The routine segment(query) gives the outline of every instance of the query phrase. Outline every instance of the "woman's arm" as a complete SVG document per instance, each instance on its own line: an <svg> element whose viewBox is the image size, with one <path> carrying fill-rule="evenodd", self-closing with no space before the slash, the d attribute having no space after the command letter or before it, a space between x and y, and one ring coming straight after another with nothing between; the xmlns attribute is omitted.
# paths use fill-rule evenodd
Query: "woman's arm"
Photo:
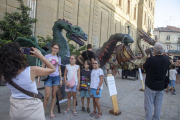
<svg viewBox="0 0 180 120"><path fill-rule="evenodd" d="M61 81L60 82L60 88L62 85L62 78L61 67L62 66L58 65L58 69Z"/></svg>
<svg viewBox="0 0 180 120"><path fill-rule="evenodd" d="M41 53L40 51L35 48L31 48L35 51L30 51L33 55L30 56L37 57L41 60L42 60L42 61L47 67L48 68L44 68L36 66L32 66L31 69L31 80L34 81L34 78L37 76L45 76L50 74L54 72L55 72L56 69L55 68Z"/></svg>
<svg viewBox="0 0 180 120"><path fill-rule="evenodd" d="M80 82L80 68L79 66L77 73L78 79L78 83L77 90L79 90Z"/></svg>
<svg viewBox="0 0 180 120"><path fill-rule="evenodd" d="M37 84L40 86L41 85L40 82L40 76L38 76ZM42 67L43 68L45 68L45 64L43 62Z"/></svg>

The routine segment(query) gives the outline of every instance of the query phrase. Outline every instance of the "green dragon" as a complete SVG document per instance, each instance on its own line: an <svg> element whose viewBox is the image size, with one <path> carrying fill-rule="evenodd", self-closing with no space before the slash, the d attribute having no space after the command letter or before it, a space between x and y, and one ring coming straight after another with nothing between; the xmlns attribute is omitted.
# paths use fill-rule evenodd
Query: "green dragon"
<svg viewBox="0 0 180 120"><path fill-rule="evenodd" d="M62 74L63 72L66 64L69 64L69 60L70 54L69 48L67 42L62 33L63 28L66 32L66 37L71 40L72 40L78 44L78 45L83 46L84 44L85 43L81 40L87 41L88 37L87 38L87 34L84 33L81 28L77 26L73 26L72 24L67 21L59 19L58 20L54 22L54 25L52 29L53 31L53 41L45 45L45 46L47 49L45 50L38 46L38 42L36 38L37 37L32 37L29 39L23 38L21 37L16 39L16 40L14 41L19 43L21 47L34 47L40 50L43 55L50 54L52 52L51 47L52 44L56 43L60 46L60 50L59 50L58 54L61 58L62 70ZM28 55L27 57L29 62L29 65L32 66L37 65L36 62L36 58L32 57Z"/></svg>

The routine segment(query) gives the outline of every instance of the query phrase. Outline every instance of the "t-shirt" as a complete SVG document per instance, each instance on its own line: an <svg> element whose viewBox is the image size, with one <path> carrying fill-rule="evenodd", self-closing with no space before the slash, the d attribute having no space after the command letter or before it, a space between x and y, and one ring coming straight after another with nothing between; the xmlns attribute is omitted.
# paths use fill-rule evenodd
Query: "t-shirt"
<svg viewBox="0 0 180 120"><path fill-rule="evenodd" d="M176 80L176 76L177 72L175 69L170 69L169 72L169 79L172 80Z"/></svg>
<svg viewBox="0 0 180 120"><path fill-rule="evenodd" d="M91 58L95 58L94 52L87 50L88 51L84 51L81 55L83 56L85 62L85 60L90 60L92 63Z"/></svg>
<svg viewBox="0 0 180 120"><path fill-rule="evenodd" d="M80 81L81 79L80 84L80 89L83 90L89 90L90 85L90 81L91 71L89 70L90 71L82 70L80 74L81 78Z"/></svg>
<svg viewBox="0 0 180 120"><path fill-rule="evenodd" d="M75 66L74 64L73 66L69 64L66 65L67 73L67 82L69 82L73 77ZM75 76L74 75L75 79L75 85L78 85L78 79L77 72L79 68L79 65L76 65Z"/></svg>
<svg viewBox="0 0 180 120"><path fill-rule="evenodd" d="M169 59L167 59L169 58L162 55L155 55L155 56L147 58L146 62L143 65L143 67L146 71L146 76L145 85L152 90L159 91L164 90L164 83L167 71L169 67L170 63Z"/></svg>
<svg viewBox="0 0 180 120"><path fill-rule="evenodd" d="M61 65L61 58L59 57L56 56L58 55L54 56L50 54L46 54L48 55L45 55L45 58L49 61L55 66L56 70L56 71L50 74L49 76L58 76L59 75L58 66L59 65Z"/></svg>
<svg viewBox="0 0 180 120"><path fill-rule="evenodd" d="M100 68L96 70L94 69L92 70L91 75L91 81L90 88L97 89L99 85L100 81L100 76L103 75L104 76L103 70ZM102 91L103 88L103 83L100 88L101 88Z"/></svg>

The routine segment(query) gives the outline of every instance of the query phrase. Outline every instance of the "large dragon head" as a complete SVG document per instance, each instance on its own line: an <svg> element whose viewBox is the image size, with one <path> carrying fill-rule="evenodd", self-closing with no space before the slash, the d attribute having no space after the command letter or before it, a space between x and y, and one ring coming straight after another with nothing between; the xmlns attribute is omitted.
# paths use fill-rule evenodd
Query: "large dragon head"
<svg viewBox="0 0 180 120"><path fill-rule="evenodd" d="M59 19L60 20L56 21L61 23L60 26L60 27L66 31L66 37L71 40L72 40L81 46L85 45L83 44L85 43L81 40L87 41L88 37L86 33L83 32L81 28L77 26L73 26L72 24L67 21L66 22L63 18L63 20Z"/></svg>

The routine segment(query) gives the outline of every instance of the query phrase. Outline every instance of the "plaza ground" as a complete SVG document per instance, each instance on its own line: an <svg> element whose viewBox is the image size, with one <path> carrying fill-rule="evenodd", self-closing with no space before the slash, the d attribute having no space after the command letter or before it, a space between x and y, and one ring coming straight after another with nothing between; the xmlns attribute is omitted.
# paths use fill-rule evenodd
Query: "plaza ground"
<svg viewBox="0 0 180 120"><path fill-rule="evenodd" d="M118 104L121 112L122 112L120 116L115 116L109 113L109 110L113 109L112 108L112 103L108 88L109 87L104 84L104 88L102 92L102 96L100 99L101 109L103 114L101 118L99 119L106 120L144 120L145 116L144 105L144 92L139 91L140 88L142 88L141 81L139 80L134 81L133 78L122 79L119 77L115 77L116 83ZM180 120L180 84L176 84L175 88L176 90L176 95L171 95L170 92L168 94L164 93L164 95L160 120ZM53 120L95 120L95 118L90 116L87 112L83 113L81 110L81 101L80 94L78 91L77 96L77 102L78 104L76 108L78 115L74 116L72 112L72 103L71 106L71 112L66 115L61 114L63 113L58 114L57 106L55 106L54 113L57 116ZM9 89L5 86L0 86L0 120L9 120L9 98L11 94ZM46 115L46 120L51 120L49 116L50 106L50 99L49 101L45 115ZM67 109L67 102L60 104L61 108L61 112L62 112ZM91 97L90 108L93 112L93 108L92 99ZM44 90L40 90L41 91L44 95ZM86 106L86 98L85 100L85 108Z"/></svg>

